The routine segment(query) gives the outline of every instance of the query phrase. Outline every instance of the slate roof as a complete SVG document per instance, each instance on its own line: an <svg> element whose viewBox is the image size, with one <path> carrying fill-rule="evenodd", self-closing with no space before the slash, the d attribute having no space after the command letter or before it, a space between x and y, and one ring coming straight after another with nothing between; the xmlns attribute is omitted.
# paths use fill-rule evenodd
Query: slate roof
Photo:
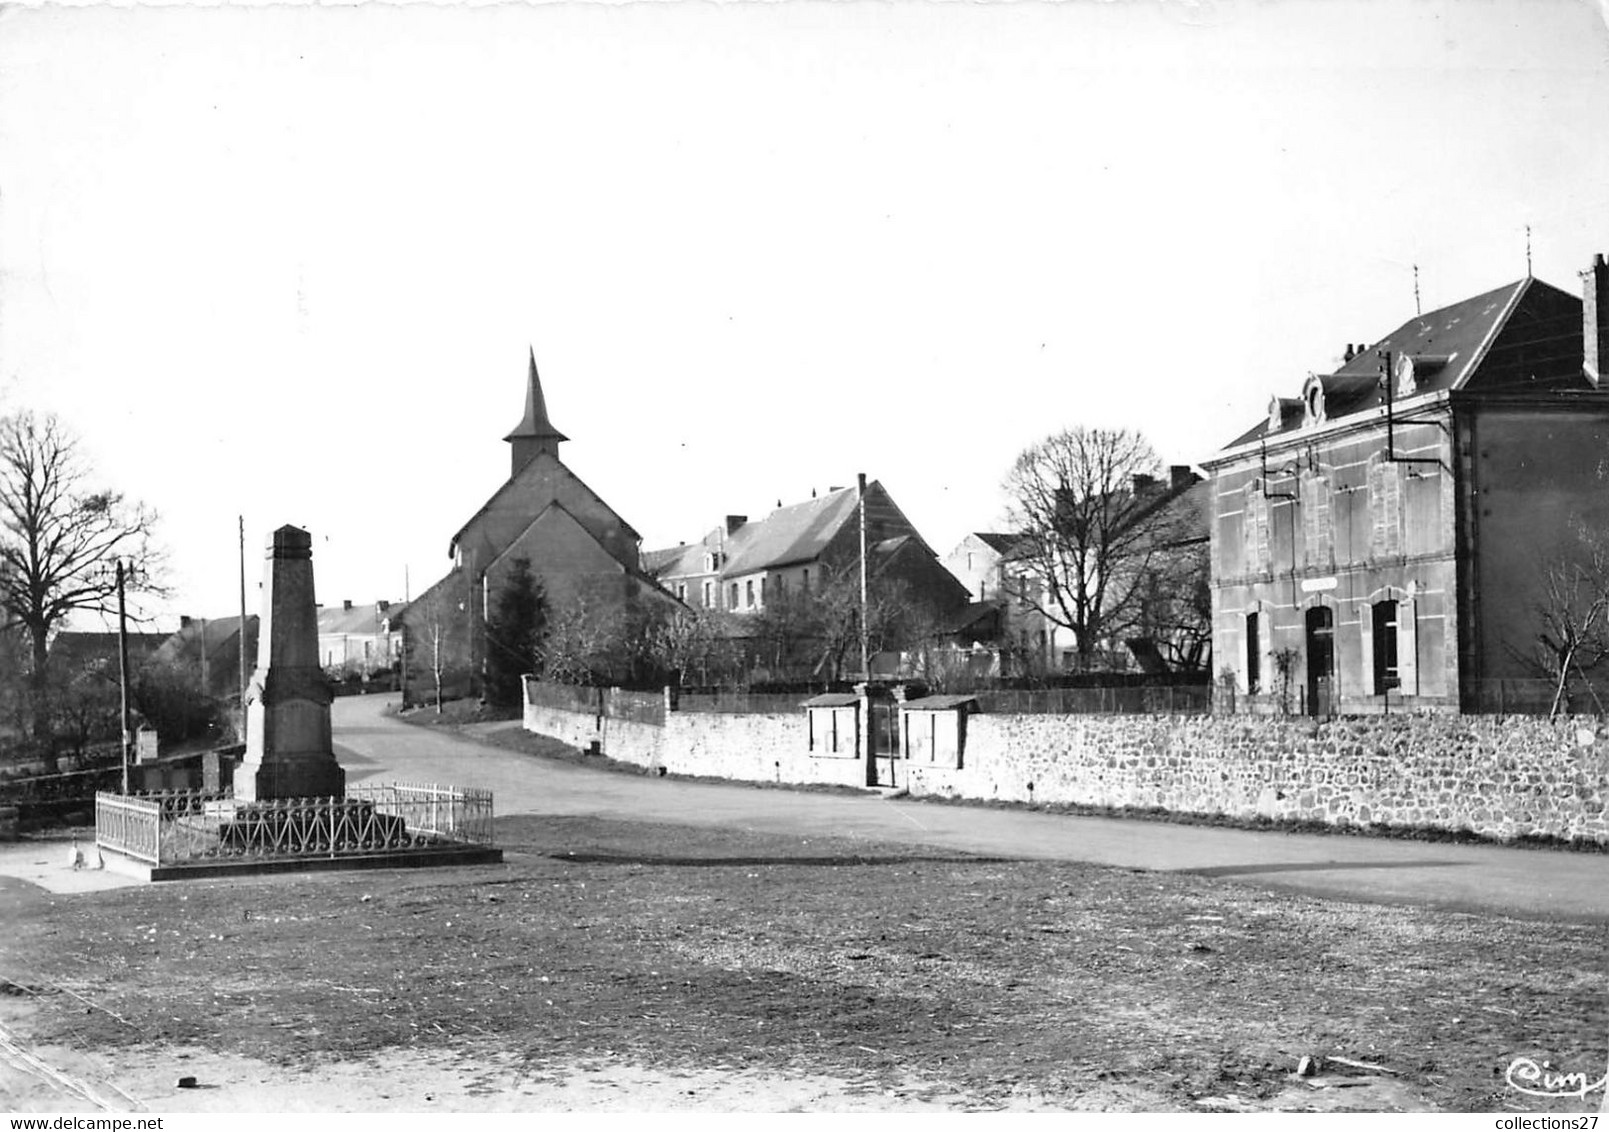
<svg viewBox="0 0 1609 1132"><path fill-rule="evenodd" d="M167 638L154 655L160 660L171 662L190 655L197 655L198 642L203 642L208 658L226 647L235 648L241 618L237 615L210 619L195 619ZM254 635L259 617L252 615L247 618L248 649Z"/></svg>
<svg viewBox="0 0 1609 1132"><path fill-rule="evenodd" d="M377 614L377 602L355 603L349 611L340 605L320 607L317 611L317 628L320 635L337 634L370 635L380 631L383 618L395 621L402 612L403 602L390 602L387 611Z"/></svg>
<svg viewBox="0 0 1609 1132"><path fill-rule="evenodd" d="M1467 388L1473 379L1517 382L1540 379L1568 384L1580 377L1580 299L1546 283L1529 277L1410 319L1377 342L1366 346L1334 372L1316 377L1323 387L1326 420L1380 408L1386 399L1380 385L1382 352L1415 358L1414 394ZM1302 399L1279 397L1281 427L1271 431L1268 416L1230 443L1230 448L1297 428L1305 418Z"/></svg>
<svg viewBox="0 0 1609 1132"><path fill-rule="evenodd" d="M118 665L119 637L117 632L85 632L69 630L57 633L51 640L49 648L50 663L57 671L80 670L106 666L115 673ZM129 632L127 636L130 666L136 669L146 659L155 654L170 634Z"/></svg>
<svg viewBox="0 0 1609 1132"><path fill-rule="evenodd" d="M1165 504L1173 514L1179 529L1174 533L1173 544L1178 545L1209 541L1214 515L1211 480L1200 480L1179 492Z"/></svg>
<svg viewBox="0 0 1609 1132"><path fill-rule="evenodd" d="M856 488L845 488L805 502L776 509L762 521L745 524L733 533L727 544L728 562L722 573L726 576L735 576L816 560L825 551L833 538L856 514L857 492Z"/></svg>
<svg viewBox="0 0 1609 1132"><path fill-rule="evenodd" d="M946 631L950 633L962 633L993 616L998 615L1004 607L1004 603L996 599L987 599L981 601L969 602L956 616Z"/></svg>
<svg viewBox="0 0 1609 1132"><path fill-rule="evenodd" d="M1002 555L1009 553L1015 545L1021 541L1024 536L1020 533L978 532L973 532L974 536Z"/></svg>
<svg viewBox="0 0 1609 1132"><path fill-rule="evenodd" d="M643 572L656 578L668 576L682 572L672 568L684 558L689 547L684 545L671 548L642 551L640 557Z"/></svg>

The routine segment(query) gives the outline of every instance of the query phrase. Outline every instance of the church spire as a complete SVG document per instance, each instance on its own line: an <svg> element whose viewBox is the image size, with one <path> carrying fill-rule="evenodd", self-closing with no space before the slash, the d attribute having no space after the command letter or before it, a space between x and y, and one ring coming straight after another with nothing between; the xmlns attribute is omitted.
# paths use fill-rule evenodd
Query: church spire
<svg viewBox="0 0 1609 1132"><path fill-rule="evenodd" d="M549 419L532 346L530 357L524 416L513 431L504 438L512 447L512 474L516 474L536 455L546 452L557 458L559 443L569 439L553 426Z"/></svg>

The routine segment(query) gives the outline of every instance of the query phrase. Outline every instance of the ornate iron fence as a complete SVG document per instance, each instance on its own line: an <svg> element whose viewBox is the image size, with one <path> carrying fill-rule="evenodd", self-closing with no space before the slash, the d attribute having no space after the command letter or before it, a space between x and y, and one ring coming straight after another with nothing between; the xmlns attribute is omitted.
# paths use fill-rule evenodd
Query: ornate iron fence
<svg viewBox="0 0 1609 1132"><path fill-rule="evenodd" d="M153 799L102 792L96 794L96 842L98 846L119 852L133 859L157 865L161 808Z"/></svg>
<svg viewBox="0 0 1609 1132"><path fill-rule="evenodd" d="M188 791L129 796L101 792L96 796L97 845L154 866L218 860L356 856L463 844L490 845L494 828L491 791L447 786L406 784L364 784L352 787L345 798L303 798L243 802L226 794Z"/></svg>
<svg viewBox="0 0 1609 1132"><path fill-rule="evenodd" d="M347 799L372 803L377 812L402 818L410 832L489 846L493 839L493 796L491 790L430 784L397 784L360 784L347 788Z"/></svg>

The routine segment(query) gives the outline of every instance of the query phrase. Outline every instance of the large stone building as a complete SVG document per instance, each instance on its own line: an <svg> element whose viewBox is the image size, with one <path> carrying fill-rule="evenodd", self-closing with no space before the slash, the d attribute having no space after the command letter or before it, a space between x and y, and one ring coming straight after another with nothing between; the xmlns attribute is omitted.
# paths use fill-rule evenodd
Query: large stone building
<svg viewBox="0 0 1609 1132"><path fill-rule="evenodd" d="M1537 659L1546 570L1580 548L1580 524L1602 531L1609 508L1609 271L1601 254L1583 275L1583 299L1530 277L1406 321L1378 342L1348 350L1334 373L1308 376L1299 398L1274 397L1264 418L1206 464L1213 481L1213 601L1215 662L1259 708L1358 713L1413 708L1484 710L1533 706L1546 666Z"/></svg>
<svg viewBox="0 0 1609 1132"><path fill-rule="evenodd" d="M778 507L763 519L752 521L743 515L727 515L723 524L695 543L646 553L643 560L663 587L689 606L739 613L760 613L780 596L813 592L848 577L858 585L862 490L858 487L835 487L807 501ZM948 620L967 603L967 591L944 567L880 482L874 480L863 487L868 580L901 585L908 601L925 606L939 620Z"/></svg>
<svg viewBox="0 0 1609 1132"><path fill-rule="evenodd" d="M405 700L415 703L434 693L438 651L447 695L479 694L484 673L486 617L515 560L525 558L545 591L550 620L578 611L601 623L642 601L671 602L640 567L639 534L561 461L558 446L567 439L550 421L533 353L529 367L524 414L505 439L511 450L510 476L451 538L449 552L453 565L448 574L409 604L402 617L409 655Z"/></svg>

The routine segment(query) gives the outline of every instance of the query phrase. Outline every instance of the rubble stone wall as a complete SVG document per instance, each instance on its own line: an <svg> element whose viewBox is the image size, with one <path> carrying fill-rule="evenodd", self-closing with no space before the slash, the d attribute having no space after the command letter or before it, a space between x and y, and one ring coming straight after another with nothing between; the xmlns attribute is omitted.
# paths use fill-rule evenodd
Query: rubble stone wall
<svg viewBox="0 0 1609 1132"><path fill-rule="evenodd" d="M1164 810L1191 814L1469 831L1500 839L1537 835L1609 843L1609 729L1580 721L1435 714L1347 718L1324 722L1253 716L976 715L969 717L959 768L900 761L899 782L914 796ZM674 773L766 782L864 785L866 767L863 758L812 756L804 712L757 715L672 713L663 727L605 718L600 731L592 715L527 705L524 726L584 748L596 739L609 757Z"/></svg>
<svg viewBox="0 0 1609 1132"><path fill-rule="evenodd" d="M1346 718L1325 722L1240 716L1220 717L975 715L970 719L961 768L912 767L910 792L976 799L1162 809L1185 813L1464 830L1503 839L1532 834L1609 842L1604 800L1609 794L1609 730L1576 721L1426 714L1411 716Z"/></svg>

